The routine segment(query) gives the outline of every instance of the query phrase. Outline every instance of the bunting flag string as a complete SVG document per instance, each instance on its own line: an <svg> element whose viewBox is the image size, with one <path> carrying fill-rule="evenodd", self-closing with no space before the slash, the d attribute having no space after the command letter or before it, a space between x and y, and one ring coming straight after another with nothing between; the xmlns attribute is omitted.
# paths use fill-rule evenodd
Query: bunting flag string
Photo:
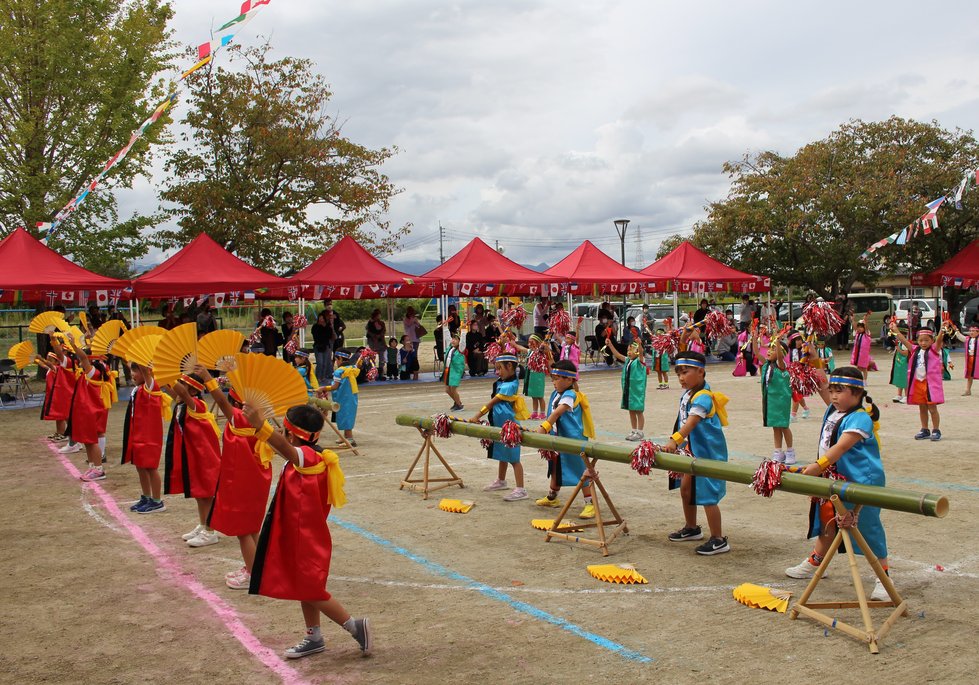
<svg viewBox="0 0 979 685"><path fill-rule="evenodd" d="M127 144L110 158L96 177L92 180L70 201L57 213L51 222L37 222L37 228L45 233L41 243L46 244L62 223L66 221L98 186L110 171L125 159L131 149L144 135L147 130L176 102L180 86L188 77L211 62L215 54L222 48L227 46L241 28L251 21L262 7L269 4L272 0L245 0L240 7L239 15L221 26L215 33L215 38L198 46L198 61L178 77L170 93L156 106L152 113L132 134Z"/></svg>

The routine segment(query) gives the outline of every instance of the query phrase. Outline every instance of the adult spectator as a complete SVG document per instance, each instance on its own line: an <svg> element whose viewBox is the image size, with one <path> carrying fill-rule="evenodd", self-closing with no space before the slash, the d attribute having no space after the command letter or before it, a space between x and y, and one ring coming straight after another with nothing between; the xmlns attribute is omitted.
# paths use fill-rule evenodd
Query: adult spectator
<svg viewBox="0 0 979 685"><path fill-rule="evenodd" d="M445 326L449 329L450 338L455 335L458 335L461 327L461 319L458 313L456 305L452 304L449 304L447 314Z"/></svg>
<svg viewBox="0 0 979 685"><path fill-rule="evenodd" d="M739 331L744 331L749 329L752 321L756 316L758 309L747 293L742 296L742 306L739 317Z"/></svg>
<svg viewBox="0 0 979 685"><path fill-rule="evenodd" d="M378 355L378 380L385 380L384 371L384 367L382 361L386 353L386 323L381 319L381 310L376 308L372 312L366 326L366 338L367 346Z"/></svg>
<svg viewBox="0 0 979 685"><path fill-rule="evenodd" d="M327 298L323 300L324 312L329 312L333 315L329 318L334 328L336 338L334 344L334 349L342 349L345 343L345 337L344 333L346 326L339 314L334 309L332 299Z"/></svg>
<svg viewBox="0 0 979 685"><path fill-rule="evenodd" d="M921 327L922 321L922 312L917 302L914 301L908 315L908 323L911 336L915 336Z"/></svg>
<svg viewBox="0 0 979 685"><path fill-rule="evenodd" d="M760 304L758 317L761 323L772 327L772 321L778 319L778 312L782 302L775 300L769 300ZM733 313L731 318L733 321Z"/></svg>
<svg viewBox="0 0 979 685"><path fill-rule="evenodd" d="M280 327L282 344L283 348L282 353L282 359L288 363L292 363L294 356L285 349L285 345L292 337L295 331L293 321L293 314L290 312L285 312L283 316L283 322Z"/></svg>
<svg viewBox="0 0 979 685"><path fill-rule="evenodd" d="M408 341L412 343L413 347L417 349L421 335L420 331L423 330L415 309L410 305L406 311L403 320L404 335L406 336Z"/></svg>
<svg viewBox="0 0 979 685"><path fill-rule="evenodd" d="M533 326L534 334L542 338L546 337L547 329L547 325L550 307L549 298L545 297L541 297L534 307L533 314Z"/></svg>
<svg viewBox="0 0 979 685"><path fill-rule="evenodd" d="M694 312L693 319L694 325L703 321L710 310L708 300L702 299L700 302L699 308Z"/></svg>
<svg viewBox="0 0 979 685"><path fill-rule="evenodd" d="M484 354L485 346L485 333L487 322L483 305L477 303L472 317L469 321L466 341L467 359L471 376L481 376L487 374L487 367Z"/></svg>
<svg viewBox="0 0 979 685"><path fill-rule="evenodd" d="M266 356L276 356L279 343L280 334L277 328L263 325L267 317L271 317L273 312L268 308L263 308L259 314L257 325L260 330L260 335L263 352Z"/></svg>
<svg viewBox="0 0 979 685"><path fill-rule="evenodd" d="M310 328L313 339L313 347L316 365L315 371L317 380L320 386L326 385L328 381L332 383L334 346L336 339L336 335L332 319L334 315L332 311L327 311L319 313L316 323Z"/></svg>
<svg viewBox="0 0 979 685"><path fill-rule="evenodd" d="M485 330L485 344L488 345L494 342L498 342L501 334L501 330L497 321L497 317L491 314L486 315L487 322Z"/></svg>
<svg viewBox="0 0 979 685"><path fill-rule="evenodd" d="M842 318L844 322L837 335L837 350L843 350L849 347L850 327L850 322L853 312L853 305L849 302L847 294L843 294L836 304L836 309Z"/></svg>
<svg viewBox="0 0 979 685"><path fill-rule="evenodd" d="M198 337L217 330L217 323L213 311L210 306L206 301L202 307L196 318L197 326L197 333Z"/></svg>
<svg viewBox="0 0 979 685"><path fill-rule="evenodd" d="M164 318L159 322L159 326L166 330L170 330L181 324L174 312L172 304L168 304L164 306Z"/></svg>

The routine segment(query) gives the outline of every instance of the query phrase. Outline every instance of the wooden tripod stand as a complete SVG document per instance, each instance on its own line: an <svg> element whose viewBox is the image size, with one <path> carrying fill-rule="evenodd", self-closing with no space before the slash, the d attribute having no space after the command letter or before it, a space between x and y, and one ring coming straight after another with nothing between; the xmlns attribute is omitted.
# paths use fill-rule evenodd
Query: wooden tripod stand
<svg viewBox="0 0 979 685"><path fill-rule="evenodd" d="M597 547L602 551L603 556L609 556L608 545L621 534L628 533L626 522L619 514L603 484L594 470L598 458L589 460L582 451L581 456L586 465L585 471L566 502L560 511L551 528L546 534L545 542L549 542L553 537ZM595 518L586 522L561 525L562 520L566 517L571 505L590 479L600 493L611 515L609 519L603 518L600 502L594 490L592 499L595 511ZM588 528L596 528L598 539L587 538L576 532ZM614 529L606 531L606 527L615 525ZM553 468L560 468L560 464L556 463Z"/></svg>
<svg viewBox="0 0 979 685"><path fill-rule="evenodd" d="M838 523L836 536L809 584L790 612L790 618L795 619L801 614L867 644L871 653L879 654L879 643L890 631L899 616L907 616L907 602L903 600L855 524L848 528ZM847 601L812 603L808 601L839 548L844 542L857 601ZM869 601L864 590L857 565L856 556L853 545L854 541L860 548L864 556L890 597L888 601ZM839 609L859 607L864 628L860 629L816 609ZM870 608L895 607L876 632L871 618ZM835 494L831 499L838 516L842 517L849 513ZM852 512L855 517L861 508L858 504Z"/></svg>
<svg viewBox="0 0 979 685"><path fill-rule="evenodd" d="M423 500L427 500L429 493L455 485L464 488L463 480L456 474L432 442L432 432L417 428L424 441L409 468L407 473L401 482L399 489L407 487L413 491L420 491L423 495ZM430 474L430 462L432 451L448 473L449 477L432 478ZM424 463L422 469L422 475L420 479L411 477L423 454L424 454ZM430 483L438 483L432 487Z"/></svg>

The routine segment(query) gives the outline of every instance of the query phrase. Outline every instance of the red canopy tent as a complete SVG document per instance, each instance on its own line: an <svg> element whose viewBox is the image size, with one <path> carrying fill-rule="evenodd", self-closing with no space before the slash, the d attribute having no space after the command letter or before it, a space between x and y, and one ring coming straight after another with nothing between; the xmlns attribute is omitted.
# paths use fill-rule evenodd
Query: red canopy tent
<svg viewBox="0 0 979 685"><path fill-rule="evenodd" d="M558 294L558 286L564 279L528 269L505 257L478 238L474 239L444 263L423 275L422 279L440 282L446 294L454 296L489 296L501 294L518 294L535 295Z"/></svg>
<svg viewBox="0 0 979 685"><path fill-rule="evenodd" d="M585 295L592 294L598 296L610 294L636 293L644 290L649 280L646 276L622 265L596 247L592 242L586 240L575 250L543 273L547 275L558 277L568 284L568 291L573 295Z"/></svg>
<svg viewBox="0 0 979 685"><path fill-rule="evenodd" d="M192 241L164 262L133 281L133 289L137 297L170 297L248 291L278 287L283 292L292 287L298 295L298 285L295 281L274 276L249 265L224 249L206 234L201 233Z"/></svg>
<svg viewBox="0 0 979 685"><path fill-rule="evenodd" d="M317 300L325 297L339 299L366 299L396 297L415 297L424 294L424 284L429 280L405 273L386 265L370 253L351 237L345 236L308 266L293 276L293 280L303 286L305 296Z"/></svg>
<svg viewBox="0 0 979 685"><path fill-rule="evenodd" d="M922 274L912 274L911 281L912 286L935 285L947 287L969 288L979 283L979 240L975 240L935 270Z"/></svg>
<svg viewBox="0 0 979 685"><path fill-rule="evenodd" d="M0 242L0 291L22 291L24 300L40 299L40 293L57 292L57 300L71 300L77 290L116 291L114 299L128 298L129 281L105 277L86 270L44 245L22 228L17 228Z"/></svg>
<svg viewBox="0 0 979 685"><path fill-rule="evenodd" d="M689 241L684 241L670 253L639 272L651 281L656 281L659 285L648 289L664 291L671 289L682 292L690 292L724 290L731 288L745 292L766 292L770 290L770 279L738 271L714 259L694 246Z"/></svg>

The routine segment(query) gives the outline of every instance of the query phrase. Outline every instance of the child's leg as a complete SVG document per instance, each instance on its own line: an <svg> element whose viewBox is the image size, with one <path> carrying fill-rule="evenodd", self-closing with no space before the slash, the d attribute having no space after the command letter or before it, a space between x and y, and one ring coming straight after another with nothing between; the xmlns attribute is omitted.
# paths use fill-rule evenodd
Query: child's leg
<svg viewBox="0 0 979 685"><path fill-rule="evenodd" d="M324 614L332 621L341 626L349 620L351 616L345 609L339 601L332 597L331 599L306 602L301 602L302 609L304 618L307 628L318 627L320 624L320 613Z"/></svg>
<svg viewBox="0 0 979 685"><path fill-rule="evenodd" d="M783 428L779 429L775 429L780 431L784 439L786 448L791 449L793 448L793 437L792 432L790 428Z"/></svg>
<svg viewBox="0 0 979 685"><path fill-rule="evenodd" d="M344 430L344 437L348 440L354 439L353 438L353 434L352 429L346 429L348 430Z"/></svg>
<svg viewBox="0 0 979 685"><path fill-rule="evenodd" d="M705 505L704 509L711 537L719 539L723 537L722 532L721 517L721 513L718 505Z"/></svg>
<svg viewBox="0 0 979 685"><path fill-rule="evenodd" d="M919 417L922 430L928 430L929 409L928 405L921 404L923 405L919 405Z"/></svg>
<svg viewBox="0 0 979 685"><path fill-rule="evenodd" d="M199 523L207 529L210 530L206 525L207 517L210 511L213 501L213 497L208 497L204 498L195 498L197 505L199 517Z"/></svg>
<svg viewBox="0 0 979 685"><path fill-rule="evenodd" d="M505 481L506 477L507 467L507 462L503 461L498 461L498 480Z"/></svg>
<svg viewBox="0 0 979 685"><path fill-rule="evenodd" d="M636 428L640 431L644 431L644 413L641 411L634 412L635 416L635 422Z"/></svg>
<svg viewBox="0 0 979 685"><path fill-rule="evenodd" d="M782 450L782 433L783 429L779 428L773 428L774 440L774 446L776 450Z"/></svg>
<svg viewBox="0 0 979 685"><path fill-rule="evenodd" d="M860 367L860 370L863 376L863 380L866 382L868 375L869 367Z"/></svg>
<svg viewBox="0 0 979 685"><path fill-rule="evenodd" d="M800 400L799 404L804 411L808 411L808 406L806 401L804 397Z"/></svg>
<svg viewBox="0 0 979 685"><path fill-rule="evenodd" d="M697 507L692 502L692 477L688 474L683 474L681 481L680 492L685 523L686 528L692 528L697 526Z"/></svg>
<svg viewBox="0 0 979 685"><path fill-rule="evenodd" d="M249 573L251 572L256 553L258 533L237 536L244 564Z"/></svg>
<svg viewBox="0 0 979 685"><path fill-rule="evenodd" d="M629 415L631 428L632 428L634 432L638 428L637 413L631 410L629 410Z"/></svg>
<svg viewBox="0 0 979 685"><path fill-rule="evenodd" d="M522 463L518 461L513 463L512 464L516 488L524 488L524 471ZM505 463L501 461L501 465L505 465Z"/></svg>
<svg viewBox="0 0 979 685"><path fill-rule="evenodd" d="M56 420L56 432L60 435L66 435L67 427L67 420ZM971 378L969 382L969 386L971 389Z"/></svg>
<svg viewBox="0 0 979 685"><path fill-rule="evenodd" d="M140 483L141 495L149 497L151 496L151 483L149 473L148 474L149 469L137 468L137 471Z"/></svg>
<svg viewBox="0 0 979 685"><path fill-rule="evenodd" d="M158 469L147 469L150 487L151 497L158 501L162 499L162 484L160 475Z"/></svg>
<svg viewBox="0 0 979 685"><path fill-rule="evenodd" d="M973 380L973 378L966 378L966 389L964 393L965 396L971 395ZM63 430L59 429L58 430L59 433L63 434ZM59 426L63 422L57 422Z"/></svg>
<svg viewBox="0 0 979 685"><path fill-rule="evenodd" d="M932 425L934 430L939 430L940 426L940 421L939 410L938 405L926 405L931 418Z"/></svg>
<svg viewBox="0 0 979 685"><path fill-rule="evenodd" d="M93 443L91 444L84 444L88 462L92 468L102 468L102 453L97 443Z"/></svg>

